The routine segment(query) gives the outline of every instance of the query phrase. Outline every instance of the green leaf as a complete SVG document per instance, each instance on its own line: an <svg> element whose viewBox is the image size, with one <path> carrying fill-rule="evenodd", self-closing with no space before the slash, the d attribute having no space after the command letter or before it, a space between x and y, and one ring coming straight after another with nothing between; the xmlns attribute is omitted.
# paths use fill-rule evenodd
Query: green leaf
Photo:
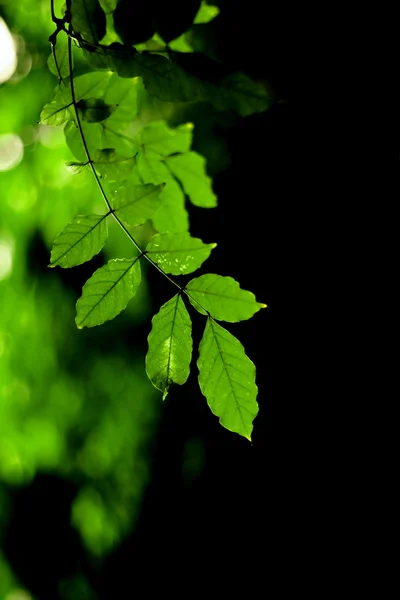
<svg viewBox="0 0 400 600"><path fill-rule="evenodd" d="M190 273L198 269L206 259L210 256L212 249L216 247L216 243L204 244L201 239L192 237L186 232L174 233L156 234L148 245L146 251L150 256L162 269L166 273L177 275Z"/></svg>
<svg viewBox="0 0 400 600"><path fill-rule="evenodd" d="M102 216L91 214L92 215L79 216L71 221L56 238L51 252L50 267L61 266L59 267L67 268L79 265L89 261L92 257L100 252L106 242L108 234L106 215Z"/></svg>
<svg viewBox="0 0 400 600"><path fill-rule="evenodd" d="M155 228L160 232L172 232L187 231L189 228L189 223L188 214L185 208L185 200L184 195L180 187L173 178L169 170L163 162L153 154L145 154L140 152L137 158L137 172L143 183L152 183L156 185L166 183L160 195L161 205L159 209L152 219Z"/></svg>
<svg viewBox="0 0 400 600"><path fill-rule="evenodd" d="M122 186L113 193L111 203L113 208L120 218L129 225L136 226L145 223L145 221L152 218L159 207L161 203L160 194L164 186L163 184L156 186L151 184L145 185L130 185L127 181L127 185Z"/></svg>
<svg viewBox="0 0 400 600"><path fill-rule="evenodd" d="M52 101L49 103L45 104L41 112L40 117L40 124L47 125L58 126L71 119L73 113L69 112L74 109L68 106L67 107L63 101Z"/></svg>
<svg viewBox="0 0 400 600"><path fill-rule="evenodd" d="M250 318L263 307L264 309L267 305L257 302L253 293L240 288L239 283L230 277L213 274L206 274L191 280L186 287L187 290L190 294L189 299L194 307L202 314L208 314L204 311L208 311L213 318L229 322L236 322Z"/></svg>
<svg viewBox="0 0 400 600"><path fill-rule="evenodd" d="M187 123L176 128L171 128L163 121L159 121L150 123L143 128L140 133L140 144L144 145L146 153L150 151L163 156L167 156L173 153L188 152L191 146L193 125L192 123Z"/></svg>
<svg viewBox="0 0 400 600"><path fill-rule="evenodd" d="M92 72L74 78L74 86L75 98L78 103L82 99L94 97L102 98L104 94L104 91L112 75L110 72ZM53 94L52 101L55 101L61 104L67 105L72 103L72 96L70 80L65 78L56 88Z"/></svg>
<svg viewBox="0 0 400 600"><path fill-rule="evenodd" d="M111 116L109 117L107 125L115 130L121 131L134 121L138 114L138 90L140 86L140 81L138 78L130 79L123 79L113 72L104 91L104 101L111 105L116 105L116 108Z"/></svg>
<svg viewBox="0 0 400 600"><path fill-rule="evenodd" d="M197 14L194 20L194 24L200 24L207 23L214 19L220 13L220 9L216 6L214 6L207 4L203 1Z"/></svg>
<svg viewBox="0 0 400 600"><path fill-rule="evenodd" d="M78 328L91 327L101 324L112 319L125 309L129 301L135 294L140 284L141 278L140 265L137 257L132 259L118 259L110 260L107 264L96 271L83 287L82 294L77 303L76 323Z"/></svg>
<svg viewBox="0 0 400 600"><path fill-rule="evenodd" d="M213 414L219 417L219 421L224 427L245 437L251 441L252 423L258 412L258 405L256 401L258 389L255 382L255 365L246 355L242 344L230 333L214 321L208 317L206 327L199 348L199 357L197 363L199 370L199 386Z"/></svg>
<svg viewBox="0 0 400 600"><path fill-rule="evenodd" d="M49 70L53 74L57 77L65 78L69 77L69 70L68 47L68 40L67 36L63 35L58 35L56 39L56 43L54 49L58 67L60 74L58 71L54 60L53 51L50 55L47 62Z"/></svg>
<svg viewBox="0 0 400 600"><path fill-rule="evenodd" d="M125 180L131 172L135 164L135 156L128 157L119 156L112 147L98 150L91 154L91 156L97 172L108 181L112 182Z"/></svg>
<svg viewBox="0 0 400 600"><path fill-rule="evenodd" d="M106 124L102 123L102 130L101 135L100 148L104 149L109 148L114 148L119 155L128 159L139 152L139 148L131 138L109 127L109 123L110 119L109 118Z"/></svg>
<svg viewBox="0 0 400 600"><path fill-rule="evenodd" d="M88 163L75 162L73 161L69 161L65 163L68 169L68 171L74 174L80 174L88 164Z"/></svg>
<svg viewBox="0 0 400 600"><path fill-rule="evenodd" d="M83 99L78 102L77 107L80 111L81 116L85 122L94 123L106 120L112 113L115 110L116 106L107 104L101 99L97 98L89 98L87 99Z"/></svg>
<svg viewBox="0 0 400 600"><path fill-rule="evenodd" d="M71 151L78 160L83 163L87 162L88 159L82 141L79 129L71 120L64 128L64 132L67 144ZM83 122L81 123L89 153L93 159L94 154L100 145L101 133L101 125Z"/></svg>
<svg viewBox="0 0 400 600"><path fill-rule="evenodd" d="M169 388L172 383L183 385L189 376L192 351L191 320L182 298L178 294L163 305L158 313L152 318L152 328L148 338L149 349L146 358L146 371L149 378L155 387L163 392L163 400L167 395Z"/></svg>
<svg viewBox="0 0 400 600"><path fill-rule="evenodd" d="M106 35L106 18L98 0L72 0L71 9L71 23L75 33L79 33L84 40L93 43L97 43Z"/></svg>
<svg viewBox="0 0 400 600"><path fill-rule="evenodd" d="M212 181L206 174L206 161L204 157L195 152L186 152L188 153L167 157L166 162L168 167L181 183L192 204L205 208L214 208L217 204L217 197L213 192L211 187Z"/></svg>

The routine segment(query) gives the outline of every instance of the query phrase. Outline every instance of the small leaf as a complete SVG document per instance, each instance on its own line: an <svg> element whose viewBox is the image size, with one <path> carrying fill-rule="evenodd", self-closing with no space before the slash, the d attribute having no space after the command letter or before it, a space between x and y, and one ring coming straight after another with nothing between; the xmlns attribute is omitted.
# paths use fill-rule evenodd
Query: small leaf
<svg viewBox="0 0 400 600"><path fill-rule="evenodd" d="M41 112L40 117L40 124L47 125L58 126L71 119L72 115L71 110L69 106L65 105L63 101L52 101L49 103L45 104Z"/></svg>
<svg viewBox="0 0 400 600"><path fill-rule="evenodd" d="M216 243L204 244L201 239L192 237L186 232L174 233L156 234L146 248L146 252L150 255L151 259L159 265L165 273L169 273L174 275L178 275L190 273L198 269L206 259L210 256L212 249L216 247Z"/></svg>
<svg viewBox="0 0 400 600"><path fill-rule="evenodd" d="M257 302L253 293L240 288L239 283L230 277L213 274L206 274L191 280L186 287L187 290L190 294L189 299L194 307L201 313L205 315L207 310L214 319L230 322L236 322L250 318L262 308L267 305Z"/></svg>
<svg viewBox="0 0 400 600"><path fill-rule="evenodd" d="M192 141L193 123L187 123L176 128L171 128L163 121L159 121L150 123L143 128L140 133L140 144L144 145L146 152L150 151L163 156L168 156L169 154L189 151Z"/></svg>
<svg viewBox="0 0 400 600"><path fill-rule="evenodd" d="M57 77L65 78L69 77L69 70L68 47L68 40L67 36L62 35L58 35L56 39L56 43L54 47L54 52L56 57L59 73L54 60L53 51L50 55L47 62L49 70L53 74Z"/></svg>
<svg viewBox="0 0 400 600"><path fill-rule="evenodd" d="M160 193L164 187L163 184L156 186L151 184L145 185L130 185L127 181L127 185L122 186L115 191L112 197L112 207L121 219L131 226L136 226L145 223L145 221L153 217L155 213L161 204Z"/></svg>
<svg viewBox="0 0 400 600"><path fill-rule="evenodd" d="M242 344L229 332L214 321L208 317L205 330L199 348L199 357L197 363L199 370L199 386L213 414L219 417L219 421L224 427L245 437L251 441L252 423L258 412L258 406L256 399L258 390L255 381L255 365L246 355Z"/></svg>
<svg viewBox="0 0 400 600"><path fill-rule="evenodd" d="M100 122L106 120L112 113L115 110L116 106L110 105L105 103L102 99L94 98L90 98L86 99L82 99L77 103L77 107L80 111L83 120L92 123Z"/></svg>
<svg viewBox="0 0 400 600"><path fill-rule="evenodd" d="M205 166L206 162L204 157L195 152L187 152L187 153L169 157L166 159L166 163L172 172L180 181L192 204L205 208L214 208L217 204L217 196L213 193L211 185L212 181L207 175Z"/></svg>
<svg viewBox="0 0 400 600"><path fill-rule="evenodd" d="M64 128L64 132L67 144L71 151L78 160L83 163L87 162L88 159L82 141L79 129L71 120ZM93 160L94 154L100 145L101 133L101 125L82 122L81 124L84 134L86 143L90 154Z"/></svg>
<svg viewBox="0 0 400 600"><path fill-rule="evenodd" d="M140 265L137 257L132 259L118 259L110 260L107 264L96 271L83 287L82 294L77 303L76 323L78 328L91 327L101 324L112 319L125 309L129 301L135 294L140 284L141 278Z"/></svg>
<svg viewBox="0 0 400 600"><path fill-rule="evenodd" d="M105 89L112 75L110 72L92 72L74 78L74 86L75 98L78 103L82 99L94 97L102 98ZM57 86L53 94L52 101L56 101L60 104L64 103L66 105L72 103L72 99L71 84L69 79L65 79Z"/></svg>
<svg viewBox="0 0 400 600"><path fill-rule="evenodd" d="M111 117L106 124L102 123L102 128L100 146L101 149L112 148L122 157L129 158L135 155L139 152L139 148L132 139L109 127Z"/></svg>
<svg viewBox="0 0 400 600"><path fill-rule="evenodd" d="M69 161L65 163L68 169L68 171L74 174L80 174L87 165L88 163L77 162L71 161Z"/></svg>
<svg viewBox="0 0 400 600"><path fill-rule="evenodd" d="M106 242L108 234L106 216L93 215L79 216L72 220L55 239L51 254L50 267L61 266L59 267L67 268L79 265L89 261L92 257L100 252Z"/></svg>
<svg viewBox="0 0 400 600"><path fill-rule="evenodd" d="M145 154L140 152L137 158L137 172L143 182L157 184L166 183L160 195L161 205L152 220L155 228L161 232L172 232L187 231L189 228L188 214L185 208L185 200L184 195L180 187L173 178L169 170L163 162L154 154Z"/></svg>
<svg viewBox="0 0 400 600"><path fill-rule="evenodd" d="M196 16L194 20L194 24L200 24L207 23L214 19L220 13L220 9L216 6L208 5L203 1Z"/></svg>
<svg viewBox="0 0 400 600"><path fill-rule="evenodd" d="M135 156L128 157L123 157L118 155L113 148L108 148L97 150L91 156L97 172L109 182L125 180L131 172L135 164Z"/></svg>
<svg viewBox="0 0 400 600"><path fill-rule="evenodd" d="M71 9L71 23L75 33L79 33L84 40L93 43L97 43L106 35L106 18L98 0L72 0Z"/></svg>
<svg viewBox="0 0 400 600"><path fill-rule="evenodd" d="M181 297L177 295L163 305L158 313L152 318L152 328L148 338L149 349L146 358L146 371L149 378L155 387L163 392L164 400L172 383L183 385L189 376L192 352L191 319Z"/></svg>

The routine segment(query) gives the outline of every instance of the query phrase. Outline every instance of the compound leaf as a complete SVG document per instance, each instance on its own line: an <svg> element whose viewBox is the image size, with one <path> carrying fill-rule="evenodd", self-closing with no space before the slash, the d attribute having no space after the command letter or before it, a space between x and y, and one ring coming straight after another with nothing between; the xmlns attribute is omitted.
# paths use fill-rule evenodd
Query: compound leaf
<svg viewBox="0 0 400 600"><path fill-rule="evenodd" d="M77 312L76 323L78 328L91 327L102 324L106 321L112 319L125 309L129 301L135 294L141 282L141 272L138 258L111 260L104 266L98 269L83 287L82 295L78 300L76 307Z"/></svg>
<svg viewBox="0 0 400 600"><path fill-rule="evenodd" d="M150 123L143 128L140 133L140 143L145 146L145 151L155 153L164 156L174 153L188 152L192 142L193 123L187 123L176 128L171 128L163 121L158 121Z"/></svg>
<svg viewBox="0 0 400 600"><path fill-rule="evenodd" d="M152 328L148 338L149 349L146 358L146 371L149 378L155 387L163 392L164 400L172 383L181 385L185 383L189 375L192 352L191 319L181 297L178 294L162 306L160 310L152 319Z"/></svg>
<svg viewBox="0 0 400 600"><path fill-rule="evenodd" d="M258 412L258 405L256 401L258 389L255 382L255 364L246 356L243 345L229 332L214 321L208 317L206 327L199 348L199 357L197 363L199 370L199 386L213 414L219 417L219 421L224 427L245 437L251 441L252 423Z"/></svg>
<svg viewBox="0 0 400 600"><path fill-rule="evenodd" d="M54 101L54 100L49 103L45 104L41 112L40 117L40 124L47 125L58 126L72 118L72 114L70 106L65 105L64 101Z"/></svg>
<svg viewBox="0 0 400 600"><path fill-rule="evenodd" d="M192 237L187 231L180 233L172 233L156 234L148 245L146 249L147 254L160 266L165 273L169 273L174 275L178 275L190 273L198 269L201 265L210 255L212 249L216 247L215 243L204 244L201 239Z"/></svg>
<svg viewBox="0 0 400 600"><path fill-rule="evenodd" d="M217 204L217 196L213 193L211 185L212 181L207 175L205 166L206 162L204 157L195 152L186 152L188 153L167 157L166 162L168 167L181 183L192 204L205 208L214 208Z"/></svg>
<svg viewBox="0 0 400 600"><path fill-rule="evenodd" d="M190 294L189 299L194 307L202 314L206 314L206 310L214 319L230 322L236 322L250 318L262 308L267 305L257 302L253 293L240 288L239 283L230 277L213 274L206 274L191 280L186 287L187 290Z"/></svg>
<svg viewBox="0 0 400 600"><path fill-rule="evenodd" d="M108 232L106 216L91 214L92 215L79 216L71 221L56 238L51 252L50 267L61 266L59 267L67 268L82 264L90 259L101 251L107 239Z"/></svg>
<svg viewBox="0 0 400 600"><path fill-rule="evenodd" d="M108 181L112 182L125 180L131 172L135 164L135 156L125 157L118 155L113 148L107 148L103 149L99 149L92 153L92 159L97 172Z"/></svg>
<svg viewBox="0 0 400 600"><path fill-rule="evenodd" d="M136 226L145 223L145 221L152 218L157 210L160 206L161 202L160 194L164 186L163 184L156 186L151 184L143 185L132 185L127 183L127 185L122 186L116 190L113 194L111 203L118 216L129 225Z"/></svg>

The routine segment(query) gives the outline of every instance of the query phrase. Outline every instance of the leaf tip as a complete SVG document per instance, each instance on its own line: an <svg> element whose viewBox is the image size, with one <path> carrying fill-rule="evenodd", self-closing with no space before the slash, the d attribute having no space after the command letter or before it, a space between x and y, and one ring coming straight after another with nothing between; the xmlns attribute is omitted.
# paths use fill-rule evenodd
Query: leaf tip
<svg viewBox="0 0 400 600"><path fill-rule="evenodd" d="M54 263L50 263L46 266L49 268L53 268L57 265Z"/></svg>
<svg viewBox="0 0 400 600"><path fill-rule="evenodd" d="M211 243L210 246L213 250L216 246L217 248L217 243Z"/></svg>
<svg viewBox="0 0 400 600"><path fill-rule="evenodd" d="M260 303L260 308L268 308L268 305L263 303Z"/></svg>
<svg viewBox="0 0 400 600"><path fill-rule="evenodd" d="M168 388L166 389L165 389L163 393L162 399L164 402L168 394L169 390L169 388Z"/></svg>
<svg viewBox="0 0 400 600"><path fill-rule="evenodd" d="M187 129L192 130L194 129L194 124L191 122L187 122L185 125Z"/></svg>

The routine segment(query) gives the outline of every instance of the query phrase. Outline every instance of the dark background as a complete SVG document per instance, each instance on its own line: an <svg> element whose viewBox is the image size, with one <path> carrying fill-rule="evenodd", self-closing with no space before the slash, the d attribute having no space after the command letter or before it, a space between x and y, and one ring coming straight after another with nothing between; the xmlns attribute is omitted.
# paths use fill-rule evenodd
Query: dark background
<svg viewBox="0 0 400 600"><path fill-rule="evenodd" d="M199 390L194 368L185 386L173 390L168 398L158 433L152 448L152 475L136 528L100 568L87 558L77 534L69 527L70 505L76 492L73 484L52 475L39 475L29 486L13 491L13 509L4 541L4 551L16 575L41 600L55 600L60 579L83 571L100 599L127 598L154 593L182 594L211 593L218 588L227 593L253 593L260 573L266 586L269 579L273 552L271 532L275 524L273 470L275 461L271 419L272 389L279 358L272 291L278 257L280 217L288 209L289 153L289 58L285 10L269 3L250 1L234 2L220 1L221 13L210 26L216 57L227 58L238 69L267 84L273 96L273 104L267 112L216 126L216 133L225 140L230 154L230 167L214 177L214 187L220 206L211 213L193 207L190 214L192 235L218 242L218 250L208 262L208 271L234 276L244 289L249 289L268 307L249 321L228 328L241 340L257 368L259 413L255 421L252 443L222 428L209 410ZM182 474L182 461L187 441L194 438L202 439L205 451L204 465L198 476L189 481ZM160 299L160 305L170 297L168 282L149 271L151 293ZM38 269L48 255L40 240L33 242L32 269ZM147 324L136 332L134 343L146 345ZM194 337L199 336L204 321L194 315ZM132 342L128 331L126 343Z"/></svg>

